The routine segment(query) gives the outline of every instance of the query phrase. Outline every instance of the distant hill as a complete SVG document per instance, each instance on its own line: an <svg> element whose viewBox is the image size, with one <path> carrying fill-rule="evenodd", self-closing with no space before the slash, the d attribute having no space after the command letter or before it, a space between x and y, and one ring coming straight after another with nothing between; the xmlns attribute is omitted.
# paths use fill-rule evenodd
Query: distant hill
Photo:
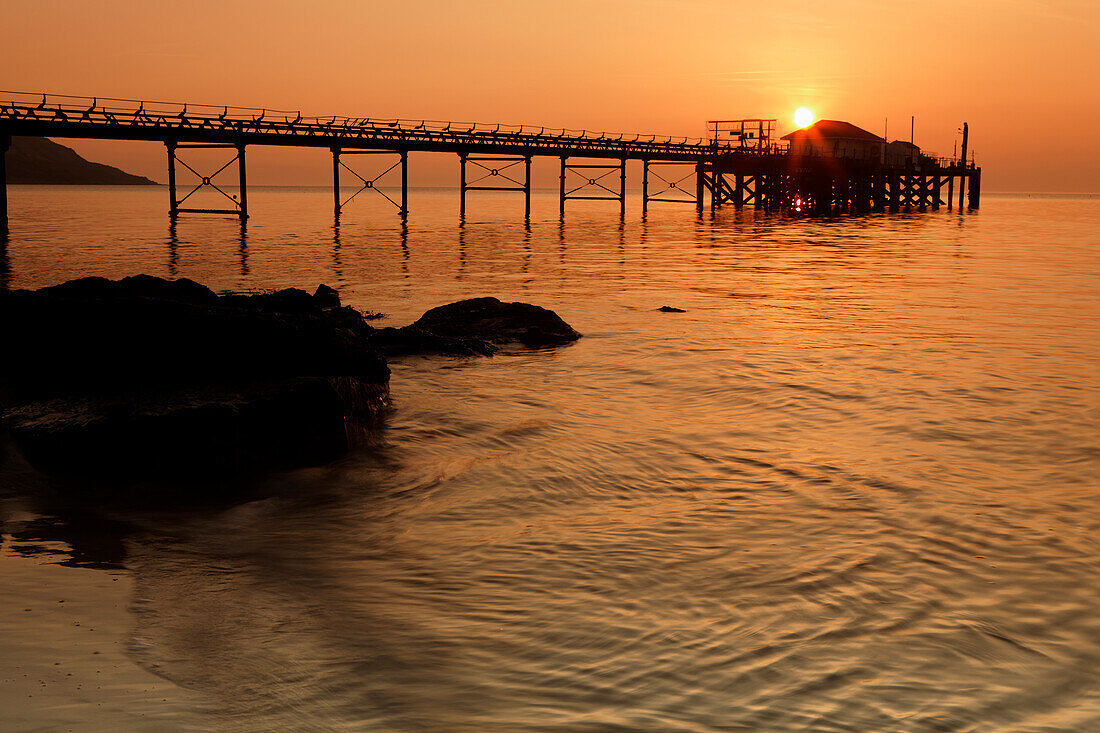
<svg viewBox="0 0 1100 733"><path fill-rule="evenodd" d="M157 185L156 182L144 177L130 174L114 167L85 160L72 149L45 138L13 136L10 148L6 156L6 179L9 184L66 184L89 185Z"/></svg>

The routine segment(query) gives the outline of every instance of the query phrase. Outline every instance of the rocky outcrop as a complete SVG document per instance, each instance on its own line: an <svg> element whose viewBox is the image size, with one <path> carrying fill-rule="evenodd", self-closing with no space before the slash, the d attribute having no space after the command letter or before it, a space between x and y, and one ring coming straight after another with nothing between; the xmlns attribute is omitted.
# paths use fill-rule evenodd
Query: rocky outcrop
<svg viewBox="0 0 1100 733"><path fill-rule="evenodd" d="M371 328L354 309L342 307L335 292L320 288L316 296L297 289L251 295L218 295L194 281L136 276L117 281L89 277L49 288L0 294L1 338L8 352L0 364L6 425L13 440L31 463L55 472L118 477L229 475L268 467L316 464L338 455L380 420L388 403L389 368L373 342Z"/></svg>
<svg viewBox="0 0 1100 733"><path fill-rule="evenodd" d="M144 385L189 384L290 376L355 377L371 383L387 383L388 367L371 340L372 329L354 309L341 307L297 289L251 295L219 295L191 280L168 281L148 276L136 276L117 281L88 277L53 287L0 294L3 342L9 347L9 357L0 364L4 383L19 396L99 393L121 387L131 389Z"/></svg>
<svg viewBox="0 0 1100 733"><path fill-rule="evenodd" d="M573 342L580 335L553 312L536 306L481 297L435 308L407 327L373 329L359 310L341 305L338 292L322 284L313 295L297 288L264 293L219 295L197 282L139 275L118 281L89 277L34 291L0 292L0 340L7 352L0 362L0 396L6 432L27 460L47 472L129 480L236 476L269 468L317 465L338 456L376 430L389 405L389 370L384 355L433 353L489 355L508 343L540 348Z"/></svg>
<svg viewBox="0 0 1100 733"><path fill-rule="evenodd" d="M565 345L580 338L579 334L553 311L538 306L517 302L505 303L491 296L465 300L431 309L411 325L401 328L380 329L377 333L378 343L387 354L395 355L415 353L464 354L490 355L502 346L511 343L536 348Z"/></svg>

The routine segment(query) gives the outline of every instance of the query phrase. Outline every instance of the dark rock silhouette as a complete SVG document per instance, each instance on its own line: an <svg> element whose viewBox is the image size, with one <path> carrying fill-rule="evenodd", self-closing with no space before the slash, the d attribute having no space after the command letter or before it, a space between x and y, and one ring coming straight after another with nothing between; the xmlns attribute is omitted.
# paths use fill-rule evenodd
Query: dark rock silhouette
<svg viewBox="0 0 1100 733"><path fill-rule="evenodd" d="M318 298L299 290L221 297L193 281L136 276L117 281L89 277L49 288L0 294L0 335L9 355L0 365L6 421L11 436L31 463L56 472L123 477L229 474L270 467L318 464L345 451L359 428L374 425L387 407L389 369L371 339L372 330L353 309L344 308L326 291Z"/></svg>
<svg viewBox="0 0 1100 733"><path fill-rule="evenodd" d="M89 277L34 291L0 292L0 340L8 354L0 363L0 396L7 433L29 463L48 472L126 480L228 477L278 467L316 465L337 457L379 425L389 405L389 369L383 354L491 354L508 342L540 347L572 342L580 336L553 312L536 306L481 297L433 309L409 327L374 329L356 309L341 305L338 292L322 284L313 295L298 289L252 294L219 295L196 282L139 275L118 281Z"/></svg>
<svg viewBox="0 0 1100 733"><path fill-rule="evenodd" d="M656 309L660 312L669 313L682 313L686 312L686 310L666 305Z"/></svg>
<svg viewBox="0 0 1100 733"><path fill-rule="evenodd" d="M112 166L88 161L71 149L45 138L12 136L11 146L6 155L6 181L11 184L55 184L104 185L157 185L155 181L125 172Z"/></svg>
<svg viewBox="0 0 1100 733"><path fill-rule="evenodd" d="M341 303L338 291L324 284L318 286L313 296L314 301L322 307L329 308L340 307Z"/></svg>
<svg viewBox="0 0 1100 733"><path fill-rule="evenodd" d="M517 343L530 347L558 346L577 340L581 336L554 312L538 306L522 303L504 303L492 296L465 300L431 309L413 324L399 329L390 328L378 330L378 341L386 353L393 355L414 353L469 354L489 355L497 351L504 344Z"/></svg>
<svg viewBox="0 0 1100 733"><path fill-rule="evenodd" d="M17 291L0 294L3 339L12 356L0 364L0 373L11 390L55 396L66 392L84 394L167 383L190 384L217 381L291 376L356 377L369 382L386 383L389 370L371 340L372 330L353 309L323 307L323 301L297 289L251 295L218 296L204 286L189 280L169 281L142 275L115 281L89 277L36 291Z"/></svg>

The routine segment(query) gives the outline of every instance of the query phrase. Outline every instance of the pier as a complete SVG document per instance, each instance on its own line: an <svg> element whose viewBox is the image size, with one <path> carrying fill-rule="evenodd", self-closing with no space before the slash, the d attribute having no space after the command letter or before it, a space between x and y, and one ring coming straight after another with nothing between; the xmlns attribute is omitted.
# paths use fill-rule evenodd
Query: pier
<svg viewBox="0 0 1100 733"><path fill-rule="evenodd" d="M223 214L248 219L246 148L258 145L323 148L332 151L334 215L338 218L355 197L370 190L389 200L402 220L408 217L408 153L421 151L457 154L460 170L460 211L465 215L467 195L481 191L510 191L524 195L526 217L530 217L532 158L558 158L560 215L570 200L614 201L623 217L627 206L626 173L629 160L642 163L642 214L654 203L687 203L699 210L729 206L820 215L950 207L957 193L958 208L979 208L981 169L968 159L966 126L959 158L942 158L898 147L880 138L852 142L845 138L814 139L812 127L793 140L774 139L775 120L712 121L706 139L545 128L540 126L343 117L306 117L299 111L221 107L0 91L0 230L8 229L4 156L12 136L158 141L166 147L170 217L186 214ZM230 158L219 170L200 172L184 159L192 149L224 149ZM376 155L389 164L380 175L365 176L352 167L356 155ZM224 196L224 208L198 208L187 205L191 195L208 188ZM235 168L238 197L222 189L214 178ZM178 176L182 169L196 177L191 191L181 194ZM346 197L340 181L343 170L355 177L358 187Z"/></svg>

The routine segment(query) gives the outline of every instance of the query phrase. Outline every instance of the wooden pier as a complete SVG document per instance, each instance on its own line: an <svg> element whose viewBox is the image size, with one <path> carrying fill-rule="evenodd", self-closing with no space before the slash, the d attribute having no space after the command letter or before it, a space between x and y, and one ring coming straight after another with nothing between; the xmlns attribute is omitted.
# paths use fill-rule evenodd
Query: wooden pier
<svg viewBox="0 0 1100 733"><path fill-rule="evenodd" d="M388 200L403 219L408 216L408 153L418 151L458 154L461 172L460 211L465 215L467 194L480 191L510 191L524 194L526 217L531 211L531 162L534 157L557 157L560 165L559 199L561 216L570 200L605 200L617 203L621 216L627 211L626 173L628 160L642 163L642 214L653 203L688 203L700 211L728 205L815 215L951 207L957 181L960 211L968 188L968 209L979 207L981 168L966 159L966 133L961 157L955 160L914 153L895 160L871 147L836 147L773 140L774 120L742 120L714 123L710 138L690 138L468 123L345 117L304 117L301 112L0 92L0 231L8 231L4 158L12 136L160 141L166 146L170 216L211 213L248 218L246 148L255 145L327 148L332 152L335 217L363 191L373 191ZM202 173L182 158L192 149L224 149L232 158L214 173ZM382 173L367 177L348 165L352 155L376 155L389 164ZM198 208L186 205L192 195L207 188L224 195L225 208ZM231 196L213 179L236 167L239 196ZM177 176L182 167L196 177L191 190L181 196ZM357 189L344 199L341 172L348 171L357 179Z"/></svg>

